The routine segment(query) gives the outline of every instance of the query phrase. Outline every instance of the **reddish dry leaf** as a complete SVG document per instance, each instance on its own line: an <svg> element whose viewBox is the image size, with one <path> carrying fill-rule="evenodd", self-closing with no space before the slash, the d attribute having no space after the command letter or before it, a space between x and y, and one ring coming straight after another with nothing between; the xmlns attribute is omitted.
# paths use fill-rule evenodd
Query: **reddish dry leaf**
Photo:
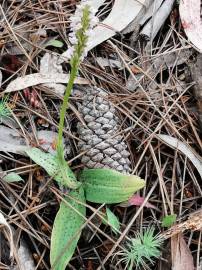
<svg viewBox="0 0 202 270"><path fill-rule="evenodd" d="M140 196L136 194L134 195L126 202L121 203L120 206L124 207L133 206L131 205L137 206L141 206L145 200L145 198ZM145 205L145 207L154 209L158 209L155 206L148 202Z"/></svg>
<svg viewBox="0 0 202 270"><path fill-rule="evenodd" d="M25 88L23 91L25 97L29 102L31 106L35 108L39 108L43 106L42 105L38 97L37 91L35 89L31 90L29 88Z"/></svg>
<svg viewBox="0 0 202 270"><path fill-rule="evenodd" d="M182 0L184 1L180 1L180 5L179 8L182 25L186 34L189 39L201 53L202 51L202 24L200 10L201 1L199 0Z"/></svg>
<svg viewBox="0 0 202 270"><path fill-rule="evenodd" d="M94 268L92 260L89 260L87 266L87 270L93 270Z"/></svg>
<svg viewBox="0 0 202 270"><path fill-rule="evenodd" d="M18 70L22 65L22 63L19 59L19 58L14 55L6 54L2 56L0 62L1 66L3 66L4 70L4 72L8 75L12 74Z"/></svg>
<svg viewBox="0 0 202 270"><path fill-rule="evenodd" d="M135 66L131 66L131 70L133 73L134 74L138 74L143 73L139 70L141 69L139 69Z"/></svg>
<svg viewBox="0 0 202 270"><path fill-rule="evenodd" d="M171 244L172 262L172 270L193 270L195 269L192 255L184 239L182 234L177 234L171 238Z"/></svg>

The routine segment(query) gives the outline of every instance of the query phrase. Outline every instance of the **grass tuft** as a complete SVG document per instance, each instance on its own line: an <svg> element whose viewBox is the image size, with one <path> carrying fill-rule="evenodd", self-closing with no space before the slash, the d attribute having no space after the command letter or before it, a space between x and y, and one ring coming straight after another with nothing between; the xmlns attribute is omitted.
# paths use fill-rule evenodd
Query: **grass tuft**
<svg viewBox="0 0 202 270"><path fill-rule="evenodd" d="M8 97L4 98L0 101L0 122L1 122L3 117L7 117L11 115L11 113L7 103Z"/></svg>
<svg viewBox="0 0 202 270"><path fill-rule="evenodd" d="M160 236L155 234L155 230L154 227L150 227L138 233L137 233L135 237L131 239L131 241L126 245L126 249L123 251L119 253L122 257L121 261L125 263L127 268L125 269L132 270L134 266L137 269L142 269L142 268L146 269L148 263L152 263L153 265L154 259L154 258L158 258L161 254L160 250L163 240Z"/></svg>

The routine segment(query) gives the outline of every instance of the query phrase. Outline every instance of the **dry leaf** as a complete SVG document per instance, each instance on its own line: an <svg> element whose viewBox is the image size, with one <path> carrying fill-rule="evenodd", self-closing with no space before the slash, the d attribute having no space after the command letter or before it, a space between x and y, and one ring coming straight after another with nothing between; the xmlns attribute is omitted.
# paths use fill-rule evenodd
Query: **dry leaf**
<svg viewBox="0 0 202 270"><path fill-rule="evenodd" d="M138 68L135 66L131 66L130 68L134 75L135 74L139 74L143 72Z"/></svg>
<svg viewBox="0 0 202 270"><path fill-rule="evenodd" d="M138 1L136 0L115 0L114 4L110 13L107 18L103 21L99 25L95 27L89 41L90 45L89 50L93 48L104 41L110 38L128 26L145 7L144 6L147 1L145 0Z"/></svg>
<svg viewBox="0 0 202 270"><path fill-rule="evenodd" d="M169 15L172 9L173 5L175 1L173 0L167 0L163 2L163 3L152 18L149 20L143 28L141 32L141 36L142 35L148 40L153 40L162 26Z"/></svg>
<svg viewBox="0 0 202 270"><path fill-rule="evenodd" d="M58 74L63 74L63 72L62 65L58 63L58 57L57 55L53 55L49 53L45 53L40 62L40 73L45 75L47 74L51 75ZM56 93L60 93L60 94L64 93L66 86L62 84L52 83L46 83L45 86L51 88Z"/></svg>
<svg viewBox="0 0 202 270"><path fill-rule="evenodd" d="M105 0L92 0L91 3L91 4L93 7L94 8L97 10L102 4L103 6L103 4Z"/></svg>
<svg viewBox="0 0 202 270"><path fill-rule="evenodd" d="M182 25L186 34L189 39L199 51L200 52L202 52L202 29L201 10L201 1L199 0L181 0L180 3L179 10L182 23Z"/></svg>
<svg viewBox="0 0 202 270"><path fill-rule="evenodd" d="M23 77L20 77L14 80L9 84L4 92L5 93L7 93L20 90L33 86L46 83L62 83L67 84L69 79L69 74L47 74L35 73L33 74L27 75ZM83 78L76 77L74 84L89 84L89 81ZM63 93L55 93L60 95Z"/></svg>
<svg viewBox="0 0 202 270"><path fill-rule="evenodd" d="M140 196L136 194L132 196L128 201L130 205L133 205L140 206L144 203L145 199L145 198ZM155 209L157 209L155 206L148 202L145 204L145 207Z"/></svg>
<svg viewBox="0 0 202 270"><path fill-rule="evenodd" d="M104 67L111 66L109 67L122 68L123 66L121 62L121 61L113 59L100 57L96 57L96 60L97 62L100 66L101 67L104 69Z"/></svg>
<svg viewBox="0 0 202 270"><path fill-rule="evenodd" d="M196 269L194 267L193 258L191 253L184 239L182 234L177 234L171 238L171 244L172 262L172 270L192 270Z"/></svg>
<svg viewBox="0 0 202 270"><path fill-rule="evenodd" d="M27 145L26 146L26 141L17 130L16 130L0 125L0 151L13 153L18 154L25 156L28 156L24 153L31 146ZM56 151L55 146L57 135L57 133L52 131L46 130L41 130L37 132L37 134L38 140L41 148L50 153L54 154ZM67 155L70 153L70 146L65 143L65 151Z"/></svg>
<svg viewBox="0 0 202 270"><path fill-rule="evenodd" d="M24 138L21 137L20 133L16 132L18 131L16 130L0 125L0 151L7 152L15 153L17 154L24 155L25 151L27 148L27 146Z"/></svg>
<svg viewBox="0 0 202 270"><path fill-rule="evenodd" d="M63 73L62 66L57 62L58 58L58 56L57 55L53 55L49 53L45 53L43 57L41 58L40 65L40 73L45 74L47 74L52 73L50 74L58 73L56 74L61 73L61 74Z"/></svg>
<svg viewBox="0 0 202 270"><path fill-rule="evenodd" d="M181 152L187 157L188 157L198 171L201 177L202 177L202 160L200 156L188 145L186 143L182 142L179 140L171 136L167 135L160 134L156 136L163 141L166 144L170 146L175 149L179 150Z"/></svg>
<svg viewBox="0 0 202 270"><path fill-rule="evenodd" d="M21 26L23 29L20 34L20 40L21 46L17 45L17 43L15 42L10 42L6 43L6 50L9 54L17 56L18 55L24 55L26 50L26 52L29 52L33 50L37 47L44 47L44 46L47 42L48 41L47 32L45 29L39 29L35 31L37 32L31 32L31 34L28 33L30 33L29 28L30 30L29 26L25 26L23 22L21 23L18 24L19 29ZM16 0L15 0L15 4L16 2Z"/></svg>
<svg viewBox="0 0 202 270"><path fill-rule="evenodd" d="M26 242L21 240L20 243L20 245L17 251L18 259L19 264L16 267L15 265L13 270L20 270L18 269L25 270L32 270L36 269L35 266L33 258L31 253L27 246Z"/></svg>
<svg viewBox="0 0 202 270"><path fill-rule="evenodd" d="M41 58L40 67L40 73L36 73L24 76L25 77L20 77L10 83L7 87L5 91L5 92L9 92L16 91L28 88L28 87L33 86L40 84L43 84L48 87L52 89L55 94L60 95L64 95L62 94L64 93L66 86L62 84L66 84L68 82L69 74L64 74L63 72L61 63L58 62L59 57L55 55L51 55L50 53L45 53L45 55ZM80 78L75 79L75 84L88 84L87 80Z"/></svg>
<svg viewBox="0 0 202 270"><path fill-rule="evenodd" d="M167 52L166 54L150 60L147 64L146 70L145 73L152 77L156 76L157 74L163 70L180 65L186 62L192 54L192 50L188 49L189 50L183 50L176 52ZM146 76L139 71L138 73L138 69L134 72L132 66L131 71L135 74L135 78L131 75L129 75L126 85L127 89L130 91L134 91L139 86L139 82ZM142 69L145 69L143 65Z"/></svg>
<svg viewBox="0 0 202 270"><path fill-rule="evenodd" d="M29 39L30 37L31 42L35 42L34 43L40 40L41 39L47 38L47 31L44 29L39 29L35 32L30 34Z"/></svg>
<svg viewBox="0 0 202 270"><path fill-rule="evenodd" d="M130 39L138 38L138 34L140 29L140 26L146 21L155 13L154 6L154 1L155 3L155 6L157 10L158 3L156 3L158 1L163 1L161 0L155 0L157 1L150 0L146 0L148 1L144 1L144 9L141 10L131 23L128 24L126 28L125 28L120 32L124 35L130 33L132 33L133 38L132 36ZM145 17L145 21L143 23L142 21ZM152 14L149 13L151 13L150 10L152 10Z"/></svg>
<svg viewBox="0 0 202 270"><path fill-rule="evenodd" d="M200 124L200 128L202 132L202 55L201 53L196 56L196 60L195 61L190 63L189 65L189 69L191 74L191 78L194 83L193 90L194 90L193 93L195 96L197 106L198 114L198 119Z"/></svg>
<svg viewBox="0 0 202 270"><path fill-rule="evenodd" d="M160 7L163 1L164 0L157 0L153 1L146 12L147 13L143 16L141 18L139 22L140 25L142 25L147 21L153 16L155 15L157 11Z"/></svg>
<svg viewBox="0 0 202 270"><path fill-rule="evenodd" d="M6 220L1 212L0 213L0 224L4 225L8 230L9 231L10 239L10 256L12 259L13 255L14 246L13 239L13 235L12 230L10 226Z"/></svg>
<svg viewBox="0 0 202 270"><path fill-rule="evenodd" d="M47 151L52 154L55 154L56 152L56 146L58 133L56 132L51 131L47 130L41 130L37 132L37 134L38 140L40 144L40 146L43 150ZM68 141L65 141L65 154L69 155L71 151L70 144L69 146ZM64 144L64 139L63 142Z"/></svg>
<svg viewBox="0 0 202 270"><path fill-rule="evenodd" d="M12 270L32 270L36 269L35 266L33 258L30 250L26 243L22 238L18 247L16 245L16 250L15 254L17 263L18 264L14 266L13 265ZM15 198L13 195L9 194L9 200L13 202L11 203L15 203ZM16 231L14 234L14 239L16 239L17 233ZM19 212L20 210L17 204L16 207L17 208ZM14 231L14 229L15 228L11 227L11 230ZM9 269L11 270L11 268Z"/></svg>

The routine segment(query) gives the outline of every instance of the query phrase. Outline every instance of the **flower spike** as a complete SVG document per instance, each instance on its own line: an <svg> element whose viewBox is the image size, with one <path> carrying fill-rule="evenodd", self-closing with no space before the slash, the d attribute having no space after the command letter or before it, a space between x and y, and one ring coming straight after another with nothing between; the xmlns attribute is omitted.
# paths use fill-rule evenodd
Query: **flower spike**
<svg viewBox="0 0 202 270"><path fill-rule="evenodd" d="M71 23L70 24L70 28L69 41L70 41L72 45L67 51L65 55L67 58L72 59L70 58L75 58L80 61L82 61L87 54L89 46L89 38L92 34L93 32L92 30L97 23L98 23L98 19L95 15L96 11L97 10L92 7L92 5L91 1L87 1L83 0L77 7L74 16L73 14L70 18Z"/></svg>

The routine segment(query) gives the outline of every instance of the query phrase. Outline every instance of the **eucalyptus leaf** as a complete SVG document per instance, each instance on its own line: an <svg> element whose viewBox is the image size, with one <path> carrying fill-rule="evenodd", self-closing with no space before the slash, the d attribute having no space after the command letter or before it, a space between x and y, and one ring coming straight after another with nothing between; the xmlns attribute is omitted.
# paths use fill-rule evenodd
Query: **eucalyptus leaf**
<svg viewBox="0 0 202 270"><path fill-rule="evenodd" d="M115 215L107 206L106 211L107 219L110 226L111 224L112 229L114 232L115 233L120 230L120 223L116 215Z"/></svg>
<svg viewBox="0 0 202 270"><path fill-rule="evenodd" d="M64 43L58 40L53 39L49 41L45 44L45 47L50 46L52 46L58 48L62 48L64 44Z"/></svg>
<svg viewBox="0 0 202 270"><path fill-rule="evenodd" d="M132 175L126 175L111 169L86 169L81 172L79 176L79 181L83 182L86 198L89 201L97 203L104 203L108 204L113 203L119 203L127 200L138 190L145 186L145 181L140 178L140 177Z"/></svg>
<svg viewBox="0 0 202 270"><path fill-rule="evenodd" d="M53 177L53 179L57 181L59 185L70 188L75 189L81 184L79 183L78 183L74 174L71 170L67 164L61 166L56 155L53 155L49 153L46 153L37 148L31 148L26 151L27 155L37 164L44 168L49 175L49 176Z"/></svg>
<svg viewBox="0 0 202 270"><path fill-rule="evenodd" d="M50 269L59 270L64 270L68 264L72 257L76 248L78 240L79 240L81 232L81 228L85 220L82 216L85 216L86 212L85 206L78 203L78 201L85 203L84 191L82 186L77 190L72 190L69 194L72 198L65 197L65 202L63 201L61 202L59 210L54 221L54 223L51 237L51 241L50 260L52 268Z"/></svg>
<svg viewBox="0 0 202 270"><path fill-rule="evenodd" d="M12 172L3 177L3 180L9 183L14 182L24 181L22 177L16 173Z"/></svg>

